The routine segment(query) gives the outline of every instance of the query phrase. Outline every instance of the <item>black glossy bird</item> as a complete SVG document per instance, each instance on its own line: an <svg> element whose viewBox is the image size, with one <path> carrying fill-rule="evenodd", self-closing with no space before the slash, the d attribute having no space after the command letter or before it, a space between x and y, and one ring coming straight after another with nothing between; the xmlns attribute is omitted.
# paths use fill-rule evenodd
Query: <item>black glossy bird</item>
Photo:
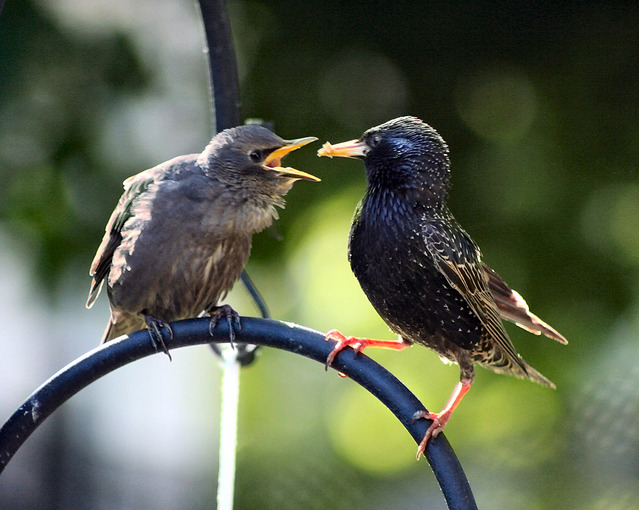
<svg viewBox="0 0 639 510"><path fill-rule="evenodd" d="M400 117L368 130L359 139L334 145L327 142L318 152L319 156L363 158L369 186L354 215L349 240L349 258L352 270L371 303L393 332L399 334L399 341L385 341L346 337L337 331L328 332L327 337L338 341L327 360L328 365L341 350L350 345L357 351L369 346L402 349L416 343L429 347L443 358L459 364L461 377L447 404L440 413L416 413L415 418L423 417L433 420L418 450L418 457L425 450L428 440L440 432L471 385L474 377L474 362L496 372L528 379L553 388L553 384L522 359L515 349L502 323L506 319L536 334L543 334L562 343L567 343L563 336L532 314L519 294L514 291L491 269L482 262L479 248L457 222L447 207L448 192L450 184L450 165L447 144L432 127L414 117Z"/></svg>
<svg viewBox="0 0 639 510"><path fill-rule="evenodd" d="M290 152L317 139L312 137L286 141L265 128L254 124L225 130L216 135L202 153L180 156L129 178L124 183L124 192L107 225L105 234L89 271L93 279L87 304L89 309L93 304L105 283L112 311L102 342L148 327L154 345L160 343L167 353L160 331L168 322L193 317L205 311L212 316L212 329L221 316L237 318L237 314L228 306L217 306L240 276L250 254L252 235L268 227L277 216L275 206L284 207L284 196L298 179L320 181L316 177L295 169L280 166L282 158Z"/></svg>

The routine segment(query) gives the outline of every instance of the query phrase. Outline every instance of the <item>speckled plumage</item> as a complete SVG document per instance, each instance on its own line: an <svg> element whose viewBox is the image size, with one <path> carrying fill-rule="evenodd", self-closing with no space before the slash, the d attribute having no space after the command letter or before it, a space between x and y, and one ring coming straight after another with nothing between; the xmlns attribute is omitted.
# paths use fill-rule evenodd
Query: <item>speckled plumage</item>
<svg viewBox="0 0 639 510"><path fill-rule="evenodd" d="M379 345L398 349L414 342L429 347L442 357L459 364L464 391L453 394L448 407L440 414L429 413L428 418L443 418L441 425L432 426L420 447L422 452L430 434L436 435L472 383L475 362L496 372L529 379L550 387L554 385L522 359L515 349L502 323L502 318L513 322L536 334L542 333L563 343L565 339L553 329L528 311L525 301L492 270L482 262L479 248L456 221L446 205L450 183L450 166L447 144L433 128L414 117L400 117L368 130L357 140L335 145L327 144L318 154L326 156L359 157L365 162L368 187L355 213L349 237L349 258L352 269L367 297L391 330L398 334L404 343L392 347L387 341ZM331 332L328 337L338 339L337 351L350 344L358 348L377 344L376 340L349 339Z"/></svg>
<svg viewBox="0 0 639 510"><path fill-rule="evenodd" d="M549 386L550 382L526 363L516 352L504 328L484 277L478 248L447 211L429 209L415 203L393 204L399 199L392 193L374 193L366 196L353 222L349 244L349 259L354 273L372 304L391 329L409 343L415 342L427 346L443 357L460 365L462 378L473 379L473 361L497 372L528 378Z"/></svg>
<svg viewBox="0 0 639 510"><path fill-rule="evenodd" d="M284 147L292 147L297 141L286 141L264 128L257 126L244 126L223 131L215 136L202 153L178 157L127 179L124 184L125 190L107 225L104 237L91 266L90 275L94 277L86 307L91 307L105 283L111 307L111 318L104 333L103 342L143 328L149 316L167 322L198 316L203 311L212 312L238 279L250 253L252 235L270 225L277 214L274 206L284 207L283 197L299 177L317 179L292 169L265 165L265 158ZM268 165L279 165L280 156ZM303 139L306 144L313 139Z"/></svg>

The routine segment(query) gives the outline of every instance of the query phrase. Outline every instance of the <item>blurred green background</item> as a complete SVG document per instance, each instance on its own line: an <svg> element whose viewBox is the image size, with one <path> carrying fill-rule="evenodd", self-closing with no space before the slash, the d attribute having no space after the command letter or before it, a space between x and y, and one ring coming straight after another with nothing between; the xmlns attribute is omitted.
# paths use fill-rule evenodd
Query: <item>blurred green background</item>
<svg viewBox="0 0 639 510"><path fill-rule="evenodd" d="M434 126L451 146L453 185L450 206L459 221L481 246L486 261L526 298L533 311L564 334L571 343L565 347L515 328L508 328L523 357L557 384L557 392L479 369L474 387L445 430L466 471L481 509L639 509L639 175L639 5L628 2L439 2L229 1L229 6L240 65L244 116L273 120L276 132L287 139L311 135L334 143L359 136L365 129L399 115L414 114ZM197 5L187 0L8 0L0 19L0 412L7 418L26 396L54 372L96 345L108 316L106 297L91 311L83 309L89 285L88 268L126 177L177 155L201 151L212 134L204 41ZM0 478L0 507L10 509L123 508L204 509L215 505L220 369L204 346L175 352L173 364L161 355L127 366L92 385L65 405L30 438ZM242 372L236 509L327 508L444 508L443 499L425 461L414 461L415 444L385 408L364 390L309 360L274 350L263 350L258 363ZM361 162L316 158L315 145L295 153L286 162L323 178L320 184L301 182L291 191L277 227L257 236L248 268L276 317L325 331L336 327L352 335L393 338L364 297L347 264L346 247L350 216L366 185ZM441 409L460 373L426 349L415 347L406 352L368 352L399 377L430 409ZM244 315L258 314L240 285L228 301Z"/></svg>

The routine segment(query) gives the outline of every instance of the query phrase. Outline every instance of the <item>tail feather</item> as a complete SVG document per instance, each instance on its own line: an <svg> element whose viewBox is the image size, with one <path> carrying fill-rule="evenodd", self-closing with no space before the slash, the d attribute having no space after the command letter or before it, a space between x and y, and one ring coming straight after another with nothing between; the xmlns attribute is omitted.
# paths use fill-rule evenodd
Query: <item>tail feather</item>
<svg viewBox="0 0 639 510"><path fill-rule="evenodd" d="M525 366L526 376L529 380L536 382L544 386L549 387L556 390L556 385L531 366L528 363L524 362Z"/></svg>
<svg viewBox="0 0 639 510"><path fill-rule="evenodd" d="M568 344L567 340L562 335L549 325L530 312L527 304L520 294L510 288L500 276L488 266L484 264L483 266L484 272L487 277L491 294L498 307L499 311L501 317L534 334L538 335L542 334L563 344Z"/></svg>
<svg viewBox="0 0 639 510"><path fill-rule="evenodd" d="M552 389L556 389L555 384L540 373L529 364L518 354L516 359L505 353L496 343L489 354L483 353L475 361L482 366L496 373L512 376L523 379L527 379Z"/></svg>
<svg viewBox="0 0 639 510"><path fill-rule="evenodd" d="M522 379L527 379L549 388L556 389L556 385L526 362L524 360L523 365L516 364L500 366L492 365L480 362L479 364L487 368L496 373L512 376Z"/></svg>
<svg viewBox="0 0 639 510"><path fill-rule="evenodd" d="M101 345L111 340L124 335L128 335L134 332L145 328L146 325L143 319L139 316L135 314L119 314L115 322L112 316L108 323L102 336Z"/></svg>

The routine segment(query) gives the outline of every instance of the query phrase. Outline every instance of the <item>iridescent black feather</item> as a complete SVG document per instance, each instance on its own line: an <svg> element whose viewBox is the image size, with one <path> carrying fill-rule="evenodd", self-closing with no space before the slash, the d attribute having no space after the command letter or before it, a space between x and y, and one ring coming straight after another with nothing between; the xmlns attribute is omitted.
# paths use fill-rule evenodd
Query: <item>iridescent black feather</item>
<svg viewBox="0 0 639 510"><path fill-rule="evenodd" d="M401 336L405 342L425 345L443 357L460 365L461 379L473 380L473 362L497 372L528 379L553 388L552 383L523 360L516 350L503 326L502 319L510 320L537 334L542 333L563 343L566 339L529 312L525 301L482 261L479 248L456 221L446 204L450 182L450 166L447 144L433 128L414 117L400 117L366 131L357 143L364 149L361 155L366 167L368 188L354 216L349 241L349 258L352 269L373 306L393 331Z"/></svg>

